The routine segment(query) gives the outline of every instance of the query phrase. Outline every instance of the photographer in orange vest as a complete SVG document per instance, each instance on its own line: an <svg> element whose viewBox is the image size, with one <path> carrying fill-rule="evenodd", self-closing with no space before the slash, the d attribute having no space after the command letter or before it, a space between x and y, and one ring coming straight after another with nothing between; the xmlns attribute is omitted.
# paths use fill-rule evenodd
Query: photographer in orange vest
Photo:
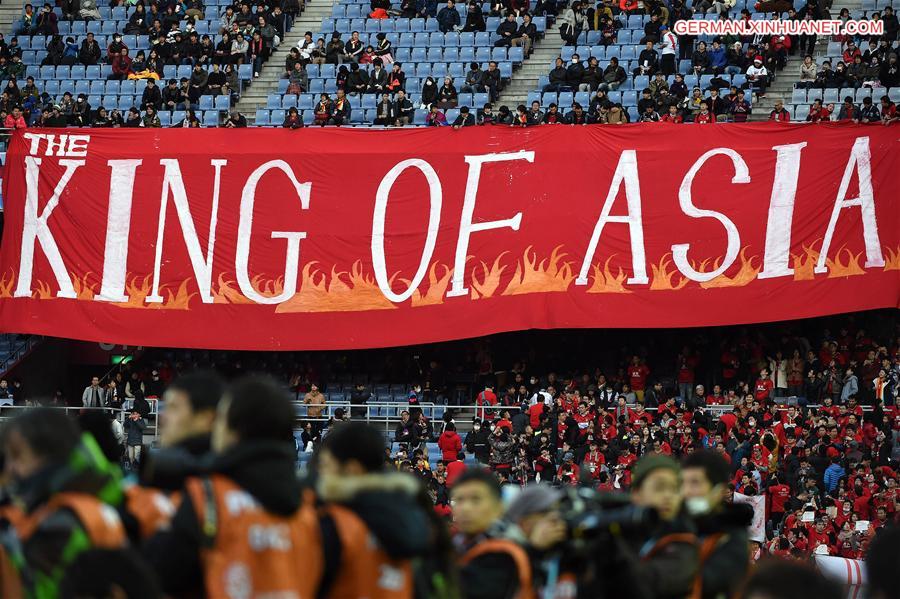
<svg viewBox="0 0 900 599"><path fill-rule="evenodd" d="M11 589L20 584L27 596L56 597L67 568L83 553L93 549L119 549L126 545L125 530L114 508L121 500L119 473L117 468L108 462L92 436L81 433L75 421L60 411L39 408L27 411L14 419L5 427L2 441L5 471L14 505L6 506L3 519L13 526L1 532L0 539L4 546L5 562L2 585L4 596L13 596ZM15 568L20 581L11 580L10 562Z"/></svg>
<svg viewBox="0 0 900 599"><path fill-rule="evenodd" d="M145 539L168 526L181 497L179 492L187 478L202 471L201 461L211 451L211 437L218 404L225 390L225 384L216 373L199 372L182 376L169 385L164 394L164 408L160 415L160 449L145 450L140 466L140 483L125 488L126 506L124 518L130 533L134 536Z"/></svg>
<svg viewBox="0 0 900 599"><path fill-rule="evenodd" d="M409 474L384 471L384 438L380 432L362 423L340 423L327 435L318 455L317 497L323 504L320 509L321 544L324 563L317 594L321 598L410 599L414 597L447 598L459 597L454 572L452 547L449 536L419 482Z"/></svg>
<svg viewBox="0 0 900 599"><path fill-rule="evenodd" d="M165 592L175 596L200 592L215 598L273 596L311 599L321 565L317 524L311 502L296 475L292 425L295 417L294 408L287 394L271 379L248 377L233 384L219 403L212 438L213 457L206 475L188 478L182 500L169 529L154 536L147 543L146 552Z"/></svg>
<svg viewBox="0 0 900 599"><path fill-rule="evenodd" d="M502 519L504 511L500 485L495 475L488 470L472 468L458 477L451 491L451 501L454 520L458 533L454 540L459 554L460 580L467 599L490 599L494 598L531 599L536 598L532 565L526 549L520 544L506 537L505 523Z"/></svg>

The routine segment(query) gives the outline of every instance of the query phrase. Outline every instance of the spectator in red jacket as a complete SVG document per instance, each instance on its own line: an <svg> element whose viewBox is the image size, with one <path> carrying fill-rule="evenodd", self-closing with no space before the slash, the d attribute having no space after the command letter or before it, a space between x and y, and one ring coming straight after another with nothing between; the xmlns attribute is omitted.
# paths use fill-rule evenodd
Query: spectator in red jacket
<svg viewBox="0 0 900 599"><path fill-rule="evenodd" d="M458 434L454 423L450 422L446 426L444 431L439 438L438 442L438 446L441 450L442 454L442 459L446 465L456 460L459 453L462 449L462 443Z"/></svg>
<svg viewBox="0 0 900 599"><path fill-rule="evenodd" d="M13 109L11 113L7 115L4 121L4 127L7 129L23 129L27 128L27 124L21 112L20 108L16 106Z"/></svg>
<svg viewBox="0 0 900 599"><path fill-rule="evenodd" d="M128 54L128 48L124 47L112 58L112 69L113 73L108 78L112 80L126 80L131 70L132 60Z"/></svg>
<svg viewBox="0 0 900 599"><path fill-rule="evenodd" d="M650 373L649 369L636 354L632 359L631 363L627 370L628 380L631 388L637 397L638 401L643 401L644 392L646 387L646 380Z"/></svg>
<svg viewBox="0 0 900 599"><path fill-rule="evenodd" d="M774 384L769 375L769 372L767 368L763 368L760 372L759 377L756 382L754 388L754 398L764 405L771 396L774 388Z"/></svg>

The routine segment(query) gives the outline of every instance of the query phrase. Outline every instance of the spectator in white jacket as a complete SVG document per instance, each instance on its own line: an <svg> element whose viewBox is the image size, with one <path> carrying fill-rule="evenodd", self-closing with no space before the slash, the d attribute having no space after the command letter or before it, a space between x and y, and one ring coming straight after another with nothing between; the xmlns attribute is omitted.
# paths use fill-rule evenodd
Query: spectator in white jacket
<svg viewBox="0 0 900 599"><path fill-rule="evenodd" d="M766 68L763 64L762 56L756 56L753 61L753 65L749 66L746 72L748 82L753 90L755 91L758 97L765 97L765 93L768 82L768 72Z"/></svg>

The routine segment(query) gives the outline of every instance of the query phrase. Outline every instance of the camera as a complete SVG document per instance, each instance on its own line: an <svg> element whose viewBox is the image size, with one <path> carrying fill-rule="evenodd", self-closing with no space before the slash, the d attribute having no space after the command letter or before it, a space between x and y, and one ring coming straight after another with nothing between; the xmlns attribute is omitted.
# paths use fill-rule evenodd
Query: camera
<svg viewBox="0 0 900 599"><path fill-rule="evenodd" d="M610 534L628 536L650 530L658 521L658 514L654 509L632 505L627 494L619 493L602 493L587 487L571 487L566 490L566 494L561 503L560 513L568 528L570 543L577 548L585 546L598 539Z"/></svg>

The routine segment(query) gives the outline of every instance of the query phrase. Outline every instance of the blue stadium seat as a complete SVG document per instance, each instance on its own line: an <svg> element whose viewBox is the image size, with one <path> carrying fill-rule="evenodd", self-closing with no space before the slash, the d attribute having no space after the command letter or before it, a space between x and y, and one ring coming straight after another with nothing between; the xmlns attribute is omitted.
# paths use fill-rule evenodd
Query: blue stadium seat
<svg viewBox="0 0 900 599"><path fill-rule="evenodd" d="M89 86L89 93L92 95L102 95L106 92L106 88L105 81L101 80L91 80Z"/></svg>
<svg viewBox="0 0 900 599"><path fill-rule="evenodd" d="M226 111L230 109L230 97L225 95L215 96L214 103L214 109L222 111Z"/></svg>
<svg viewBox="0 0 900 599"><path fill-rule="evenodd" d="M220 115L219 111L215 110L206 110L203 115L203 125L207 127L217 127L219 124Z"/></svg>
<svg viewBox="0 0 900 599"><path fill-rule="evenodd" d="M475 36L474 32L461 32L459 35L459 46L475 46Z"/></svg>
<svg viewBox="0 0 900 599"><path fill-rule="evenodd" d="M802 104L807 102L806 94L807 90L802 88L795 88L792 93L791 99L791 103L796 104Z"/></svg>
<svg viewBox="0 0 900 599"><path fill-rule="evenodd" d="M443 48L439 47L428 47L426 54L426 60L433 63L442 62L443 60Z"/></svg>
<svg viewBox="0 0 900 599"><path fill-rule="evenodd" d="M458 60L463 63L469 63L475 61L475 48L463 46L459 50Z"/></svg>
<svg viewBox="0 0 900 599"><path fill-rule="evenodd" d="M440 83L448 73L447 65L444 63L435 63L431 65L431 74L437 81L438 79Z"/></svg>
<svg viewBox="0 0 900 599"><path fill-rule="evenodd" d="M477 47L475 53L475 62L487 62L491 60L491 52L492 48L484 47Z"/></svg>
<svg viewBox="0 0 900 599"><path fill-rule="evenodd" d="M202 95L199 99L199 110L209 110L213 109L213 97L209 95Z"/></svg>
<svg viewBox="0 0 900 599"><path fill-rule="evenodd" d="M269 111L266 109L257 109L256 113L255 122L256 126L269 126Z"/></svg>
<svg viewBox="0 0 900 599"><path fill-rule="evenodd" d="M806 90L806 97L808 102L812 103L816 99L823 99L823 90L819 88Z"/></svg>
<svg viewBox="0 0 900 599"><path fill-rule="evenodd" d="M809 113L810 106L807 104L801 104L796 106L794 114L794 119L798 121L805 121Z"/></svg>
<svg viewBox="0 0 900 599"><path fill-rule="evenodd" d="M276 109L270 111L270 119L271 123L275 126L280 126L283 122L285 118L285 110L280 109Z"/></svg>
<svg viewBox="0 0 900 599"><path fill-rule="evenodd" d="M282 96L278 94L269 94L267 97L267 101L266 108L271 109L276 109L281 108L282 104ZM290 97L289 95L284 97Z"/></svg>
<svg viewBox="0 0 900 599"><path fill-rule="evenodd" d="M119 96L111 95L107 95L102 97L101 101L101 105L109 110L118 108Z"/></svg>
<svg viewBox="0 0 900 599"><path fill-rule="evenodd" d="M312 110L315 102L314 97L310 94L301 94L298 98L298 103L297 105L300 110Z"/></svg>
<svg viewBox="0 0 900 599"><path fill-rule="evenodd" d="M486 32L475 32L475 47L481 47L490 45L490 34Z"/></svg>
<svg viewBox="0 0 900 599"><path fill-rule="evenodd" d="M143 93L143 90L146 85L145 80L139 91L136 86L136 82L134 80L114 81L112 80L107 82L107 93L115 93L133 95L137 93ZM111 92L110 90L116 90L115 92Z"/></svg>
<svg viewBox="0 0 900 599"><path fill-rule="evenodd" d="M462 63L458 62L454 62L449 65L448 72L449 75L455 78L458 77L465 77L465 67Z"/></svg>

